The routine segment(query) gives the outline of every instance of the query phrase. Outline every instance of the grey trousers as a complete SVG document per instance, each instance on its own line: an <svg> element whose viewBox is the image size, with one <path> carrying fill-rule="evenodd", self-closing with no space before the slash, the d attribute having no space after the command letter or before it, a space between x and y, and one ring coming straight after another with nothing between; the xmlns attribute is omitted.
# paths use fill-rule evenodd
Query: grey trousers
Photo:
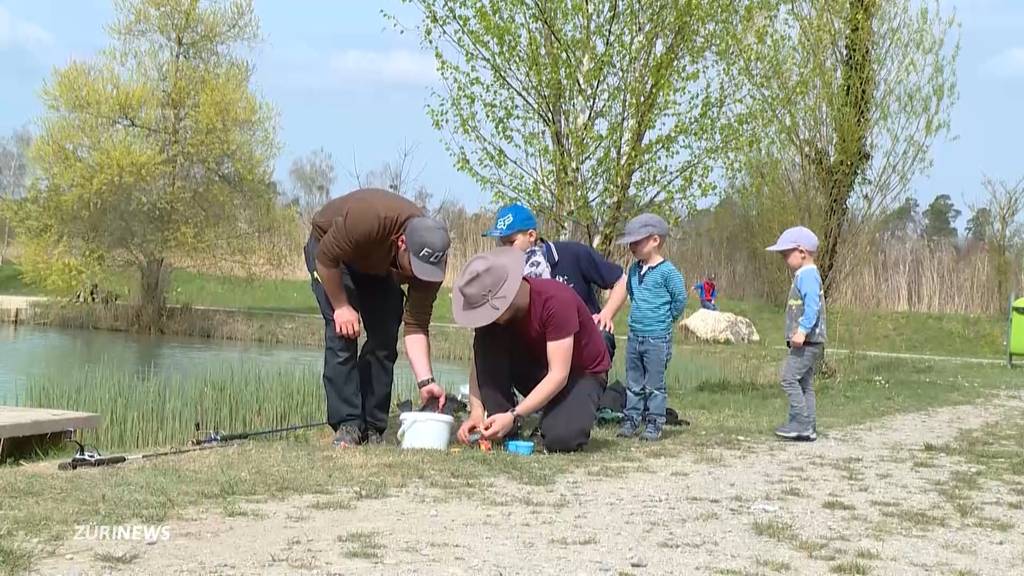
<svg viewBox="0 0 1024 576"><path fill-rule="evenodd" d="M816 425L816 404L813 380L819 361L823 358L824 345L806 345L791 348L782 370L781 385L789 400L789 421L797 421L803 424Z"/></svg>

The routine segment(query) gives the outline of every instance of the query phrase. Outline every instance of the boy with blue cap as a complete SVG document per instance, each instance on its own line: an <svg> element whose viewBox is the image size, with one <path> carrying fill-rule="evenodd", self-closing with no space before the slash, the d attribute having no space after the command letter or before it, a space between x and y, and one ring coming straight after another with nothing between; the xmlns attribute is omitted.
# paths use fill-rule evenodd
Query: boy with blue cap
<svg viewBox="0 0 1024 576"><path fill-rule="evenodd" d="M785 229L774 245L767 247L768 251L780 253L788 266L795 274L788 297L786 312L786 338L789 351L782 373L781 384L789 399L789 418L787 423L776 429L775 434L785 439L813 441L817 439L816 424L816 403L813 380L817 367L823 356L826 339L825 305L822 279L813 259L818 247L818 239L812 231L802 226Z"/></svg>
<svg viewBox="0 0 1024 576"><path fill-rule="evenodd" d="M498 209L494 226L482 236L496 238L500 245L514 247L525 253L524 277L555 279L567 285L574 290L591 312L593 320L601 331L610 356L614 356L615 349L614 328L614 317L626 299L626 279L621 267L609 261L592 247L583 243L571 241L548 242L539 236L537 229L537 221L533 213L522 204L510 204ZM611 290L603 308L599 302L595 289Z"/></svg>

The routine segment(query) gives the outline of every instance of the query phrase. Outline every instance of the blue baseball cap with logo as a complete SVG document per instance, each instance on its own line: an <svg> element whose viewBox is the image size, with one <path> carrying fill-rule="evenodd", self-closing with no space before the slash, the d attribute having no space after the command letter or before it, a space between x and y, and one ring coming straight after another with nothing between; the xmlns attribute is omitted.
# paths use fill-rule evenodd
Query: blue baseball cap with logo
<svg viewBox="0 0 1024 576"><path fill-rule="evenodd" d="M518 232L522 232L537 228L537 221L533 213L523 205L514 203L505 206L499 209L497 213L494 226L481 236L499 238L511 235Z"/></svg>

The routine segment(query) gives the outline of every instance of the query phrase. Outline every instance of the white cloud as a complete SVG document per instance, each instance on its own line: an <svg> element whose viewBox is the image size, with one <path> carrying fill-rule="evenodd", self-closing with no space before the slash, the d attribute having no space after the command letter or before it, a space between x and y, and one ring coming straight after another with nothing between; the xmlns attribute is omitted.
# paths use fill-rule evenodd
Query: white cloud
<svg viewBox="0 0 1024 576"><path fill-rule="evenodd" d="M330 68L342 81L381 85L425 86L435 82L438 76L434 59L429 55L404 49L395 49L384 51L371 51L351 49L335 52L330 59Z"/></svg>
<svg viewBox="0 0 1024 576"><path fill-rule="evenodd" d="M54 38L52 34L36 24L13 15L4 7L0 5L0 50L11 48L34 50L53 45Z"/></svg>
<svg viewBox="0 0 1024 576"><path fill-rule="evenodd" d="M1024 47L1018 46L1008 49L994 56L987 61L984 66L985 70L991 74L1002 77L1024 77Z"/></svg>

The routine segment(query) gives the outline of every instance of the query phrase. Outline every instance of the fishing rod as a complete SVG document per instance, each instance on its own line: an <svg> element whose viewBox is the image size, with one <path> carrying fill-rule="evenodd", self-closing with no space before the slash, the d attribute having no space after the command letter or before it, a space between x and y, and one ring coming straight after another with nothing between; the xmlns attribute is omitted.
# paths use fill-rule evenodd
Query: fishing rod
<svg viewBox="0 0 1024 576"><path fill-rule="evenodd" d="M213 432L204 438L191 440L187 447L138 454L105 456L99 453L95 448L89 449L77 440L69 440L78 446L75 454L69 461L58 464L58 470L66 471L80 468L110 466L132 461L184 454L226 446L234 442L245 440L254 437L294 431L322 426L327 422L318 422L265 430L226 434L219 432ZM199 429L198 421L195 426L198 433Z"/></svg>

